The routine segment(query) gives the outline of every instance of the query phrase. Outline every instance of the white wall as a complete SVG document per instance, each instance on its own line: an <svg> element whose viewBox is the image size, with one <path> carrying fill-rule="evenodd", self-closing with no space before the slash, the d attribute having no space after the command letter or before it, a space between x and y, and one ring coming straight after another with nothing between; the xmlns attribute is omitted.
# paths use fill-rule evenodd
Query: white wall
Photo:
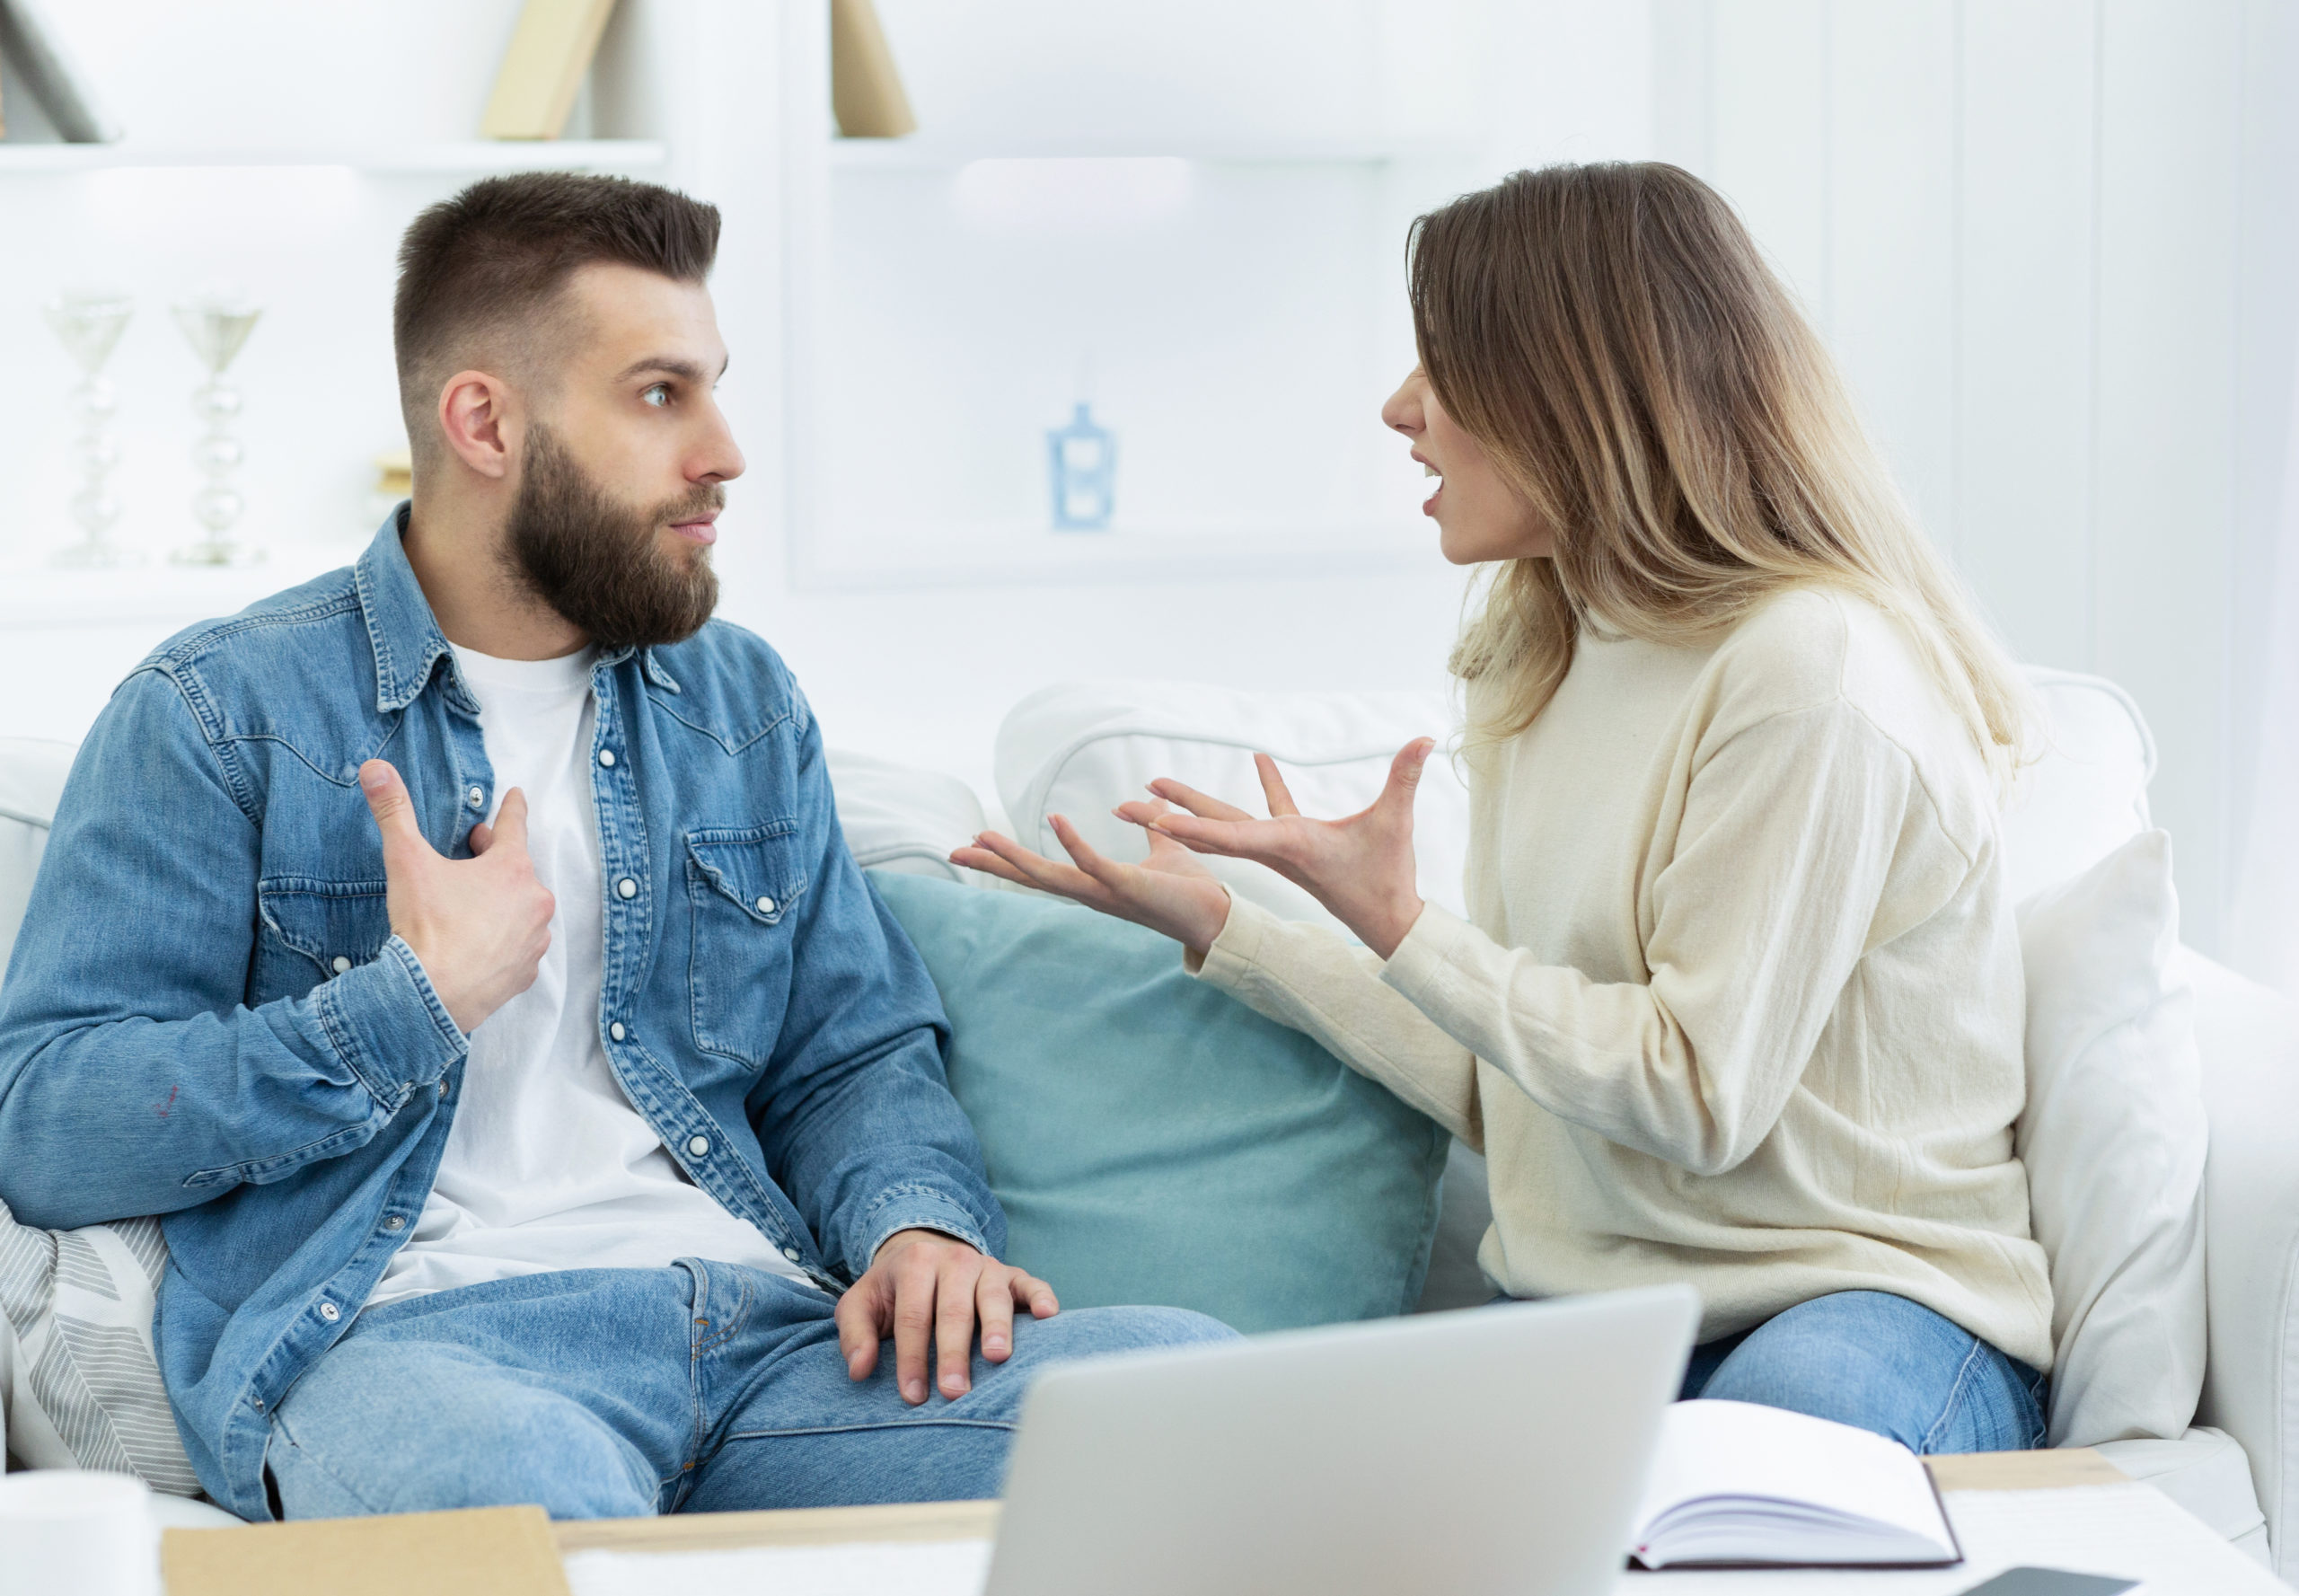
<svg viewBox="0 0 2299 1596"><path fill-rule="evenodd" d="M1388 114L1480 129L1484 175L1539 160L1669 154L1724 187L1813 304L1915 500L2026 657L2115 675L2141 695L2164 748L2157 809L2178 840L2191 938L2209 946L2238 842L2271 518L2286 434L2299 266L2291 225L2298 10L2279 0L1475 0L1437 7L1376 0ZM987 778L991 733L1016 697L1064 675L1158 675L1268 686L1423 686L1439 682L1462 589L1416 516L1396 516L1400 560L1377 570L1309 559L1284 575L1169 569L1158 577L862 590L794 584L788 513L785 217L815 172L794 169L780 111L793 93L820 94L820 64L785 32L811 26L812 0L623 0L609 80L597 85L599 130L660 135L674 150L664 176L723 205L728 224L716 290L736 363L724 393L753 464L733 493L721 552L728 613L771 637L797 666L836 741ZM277 169L0 179L0 560L29 559L59 537L69 371L35 315L39 300L87 270L125 277L145 299L120 357L131 535L162 548L182 534L192 365L158 307L203 276L236 275L272 306L244 357L251 523L275 542L283 572L333 559L365 525L371 455L396 441L388 354L390 247L407 216L459 177ZM516 1L84 0L66 13L132 135L163 146L233 145L295 154L470 135ZM1 730L77 732L175 604L207 604L189 580L110 625L41 619L0 589ZM1251 395L1206 406L1206 449L1249 456L1257 434ZM970 0L965 14L987 29L1023 0Z"/></svg>
<svg viewBox="0 0 2299 1596"><path fill-rule="evenodd" d="M2024 658L2114 676L2148 713L2162 755L2153 805L2174 837L2189 939L2214 949L2235 864L2258 722L2272 507L2280 480L2299 270L2295 242L2295 10L2276 0L1657 0L1660 148L1730 194L1799 289L1839 355L1906 489Z"/></svg>

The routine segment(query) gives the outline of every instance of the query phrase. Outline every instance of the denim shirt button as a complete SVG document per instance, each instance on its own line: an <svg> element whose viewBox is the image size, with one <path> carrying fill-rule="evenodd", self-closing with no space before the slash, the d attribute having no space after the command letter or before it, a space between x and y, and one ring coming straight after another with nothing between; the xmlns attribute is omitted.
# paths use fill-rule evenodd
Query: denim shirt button
<svg viewBox="0 0 2299 1596"><path fill-rule="evenodd" d="M771 915L775 911L776 906L775 900L771 897L762 895L755 900L755 909L762 914Z"/></svg>
<svg viewBox="0 0 2299 1596"><path fill-rule="evenodd" d="M609 1027L609 1035L612 1040L619 1043L625 1040L628 1034L626 1027L620 1021L613 1021Z"/></svg>
<svg viewBox="0 0 2299 1596"><path fill-rule="evenodd" d="M406 1221L404 1216L394 1214L386 1218L383 1222L385 1230L396 1231L403 1228Z"/></svg>
<svg viewBox="0 0 2299 1596"><path fill-rule="evenodd" d="M782 1250L783 1254L788 1260L794 1262L799 1261L801 1255L797 1248L786 1246Z"/></svg>
<svg viewBox="0 0 2299 1596"><path fill-rule="evenodd" d="M691 1138L686 1145L691 1156L699 1158L706 1156L710 1149L709 1140L705 1136L698 1134Z"/></svg>
<svg viewBox="0 0 2299 1596"><path fill-rule="evenodd" d="M627 900L636 896L639 887L634 878L625 877L617 881L615 889L619 896Z"/></svg>
<svg viewBox="0 0 2299 1596"><path fill-rule="evenodd" d="M616 763L616 756L612 749L603 747L598 751L597 758L599 764L603 767L611 768Z"/></svg>
<svg viewBox="0 0 2299 1596"><path fill-rule="evenodd" d="M330 1323L337 1322L340 1318L340 1309L332 1301L322 1301L319 1306L319 1314L322 1318Z"/></svg>
<svg viewBox="0 0 2299 1596"><path fill-rule="evenodd" d="M466 796L469 806L475 809L484 809L486 796L484 789L474 784L468 790Z"/></svg>
<svg viewBox="0 0 2299 1596"><path fill-rule="evenodd" d="M348 957L338 955L331 961L330 967L335 974L339 974L346 973L352 967L352 962Z"/></svg>

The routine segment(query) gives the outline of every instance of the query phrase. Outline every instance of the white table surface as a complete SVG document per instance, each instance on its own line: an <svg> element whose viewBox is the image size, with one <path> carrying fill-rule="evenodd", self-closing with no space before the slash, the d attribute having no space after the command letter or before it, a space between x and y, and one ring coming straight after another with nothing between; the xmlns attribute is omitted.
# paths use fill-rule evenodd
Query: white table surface
<svg viewBox="0 0 2299 1596"><path fill-rule="evenodd" d="M1954 1596L2009 1567L2029 1565L2141 1579L2145 1596L2292 1596L2286 1587L2149 1486L2118 1484L2063 1488L1950 1492L1944 1500L1967 1557L1962 1565L1944 1570L1859 1572L1823 1570L1624 1572L1615 1596ZM989 1560L987 1540L965 1539L907 1544L871 1543L656 1552L596 1549L570 1552L566 1563L573 1596L692 1596L699 1592L769 1592L784 1596L981 1596Z"/></svg>

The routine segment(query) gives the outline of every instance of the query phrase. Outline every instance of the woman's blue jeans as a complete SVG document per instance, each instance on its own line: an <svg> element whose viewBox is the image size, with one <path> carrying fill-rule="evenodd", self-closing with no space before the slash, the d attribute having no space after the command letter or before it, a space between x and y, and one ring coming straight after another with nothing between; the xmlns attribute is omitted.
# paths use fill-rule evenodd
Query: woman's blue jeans
<svg viewBox="0 0 2299 1596"><path fill-rule="evenodd" d="M1938 1313L1903 1297L1859 1290L1828 1294L1785 1310L1750 1330L1695 1347L1679 1396L1744 1401L1787 1409L1855 1426L1898 1440L1919 1454L2033 1449L2045 1442L2046 1377L1969 1333Z"/></svg>

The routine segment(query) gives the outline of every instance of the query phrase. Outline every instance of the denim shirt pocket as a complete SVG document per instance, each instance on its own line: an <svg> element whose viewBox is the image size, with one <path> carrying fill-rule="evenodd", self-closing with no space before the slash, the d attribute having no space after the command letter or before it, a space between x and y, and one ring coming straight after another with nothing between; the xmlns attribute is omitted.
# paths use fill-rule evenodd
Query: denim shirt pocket
<svg viewBox="0 0 2299 1596"><path fill-rule="evenodd" d="M686 833L688 892L691 915L690 995L694 1042L699 1048L762 1070L774 1052L787 1005L793 954L790 913L808 886L803 837L797 819L784 818L745 828L699 830Z"/></svg>
<svg viewBox="0 0 2299 1596"><path fill-rule="evenodd" d="M253 1004L304 995L322 982L374 959L391 937L385 880L339 881L302 877L273 877L258 881L257 895L261 933L257 939L251 998Z"/></svg>

